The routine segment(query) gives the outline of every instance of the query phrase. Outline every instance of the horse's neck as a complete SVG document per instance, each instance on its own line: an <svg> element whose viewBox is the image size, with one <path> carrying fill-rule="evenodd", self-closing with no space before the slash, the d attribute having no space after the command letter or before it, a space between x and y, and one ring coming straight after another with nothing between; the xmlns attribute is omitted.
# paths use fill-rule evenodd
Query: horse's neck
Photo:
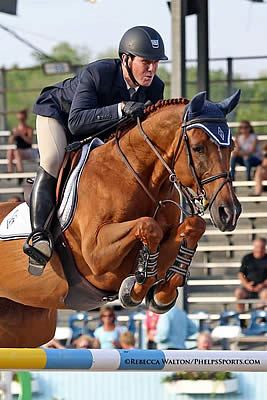
<svg viewBox="0 0 267 400"><path fill-rule="evenodd" d="M130 130L121 140L121 147L127 158L132 166L141 178L147 183L149 187L160 187L168 176L168 172L161 161L146 142L136 126L136 127ZM170 106L169 109L161 110L148 118L142 125L144 131L152 143L159 152L166 162L170 165L173 158L177 143L178 138L176 133L181 122L181 112L177 113L177 107Z"/></svg>

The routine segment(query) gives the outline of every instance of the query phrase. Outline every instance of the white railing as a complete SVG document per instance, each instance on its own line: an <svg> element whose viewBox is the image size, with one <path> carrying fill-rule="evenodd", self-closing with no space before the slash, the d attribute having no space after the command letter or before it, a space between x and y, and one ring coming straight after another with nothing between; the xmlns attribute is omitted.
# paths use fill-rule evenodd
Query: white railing
<svg viewBox="0 0 267 400"><path fill-rule="evenodd" d="M155 372L196 371L248 371L252 372L263 371L267 372L267 352L263 351L218 351L172 350L111 350L97 349L93 350L55 349L0 349L0 370L39 370L86 371L97 371L101 372L118 371L151 371Z"/></svg>

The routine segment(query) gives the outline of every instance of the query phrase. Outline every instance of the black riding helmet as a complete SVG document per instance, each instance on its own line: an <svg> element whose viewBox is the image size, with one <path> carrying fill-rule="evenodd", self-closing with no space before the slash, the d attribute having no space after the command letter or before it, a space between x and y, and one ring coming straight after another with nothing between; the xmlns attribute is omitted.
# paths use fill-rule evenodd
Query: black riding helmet
<svg viewBox="0 0 267 400"><path fill-rule="evenodd" d="M121 40L119 46L119 55L122 60L122 54L126 54L127 58L126 68L134 84L139 85L139 84L135 79L133 75L131 70L128 65L128 60L129 56L138 56L146 59L153 60L167 60L168 58L165 54L164 44L162 39L160 35L157 31L150 27L144 26L136 26L126 31Z"/></svg>

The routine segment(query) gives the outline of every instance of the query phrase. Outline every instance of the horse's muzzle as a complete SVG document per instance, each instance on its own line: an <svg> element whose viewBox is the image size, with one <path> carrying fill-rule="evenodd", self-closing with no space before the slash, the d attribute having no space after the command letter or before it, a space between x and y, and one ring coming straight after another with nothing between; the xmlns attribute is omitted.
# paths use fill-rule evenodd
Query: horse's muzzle
<svg viewBox="0 0 267 400"><path fill-rule="evenodd" d="M216 227L222 231L232 231L236 228L237 221L241 213L242 209L241 205L237 199L233 204L224 204L218 205L214 202L210 210L210 214L213 222L215 226Z"/></svg>

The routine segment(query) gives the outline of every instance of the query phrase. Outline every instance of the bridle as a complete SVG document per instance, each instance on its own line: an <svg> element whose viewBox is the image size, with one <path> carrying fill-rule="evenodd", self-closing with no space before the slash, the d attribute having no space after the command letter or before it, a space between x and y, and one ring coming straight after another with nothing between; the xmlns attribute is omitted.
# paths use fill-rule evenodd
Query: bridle
<svg viewBox="0 0 267 400"><path fill-rule="evenodd" d="M188 111L186 111L183 117L181 128L182 128L171 166L171 168L167 163L143 130L140 118L137 116L137 125L140 133L146 142L169 173L169 180L171 184L178 192L181 200L181 193L185 197L186 201L190 208L190 212L180 204L173 200L169 199L161 201L157 200L149 190L134 169L121 149L119 142L120 138L119 133L119 129L117 129L115 137L116 144L119 154L128 168L132 173L146 194L156 205L156 209L153 217L155 218L159 209L169 203L173 204L179 208L186 216L203 215L205 210L208 208L210 209L218 194L227 182L231 182L231 176L230 172L223 172L209 177L202 180L198 177L194 163L187 133L187 128L197 123L210 122L217 123L226 122L226 119L222 118L205 118L193 119L187 122L187 117ZM187 153L188 165L197 187L197 193L195 193L190 189L182 184L176 175L174 168L175 163L177 160L179 152L182 142L184 142ZM220 178L224 178L224 180L217 189L209 202L207 200L204 185L208 184Z"/></svg>

